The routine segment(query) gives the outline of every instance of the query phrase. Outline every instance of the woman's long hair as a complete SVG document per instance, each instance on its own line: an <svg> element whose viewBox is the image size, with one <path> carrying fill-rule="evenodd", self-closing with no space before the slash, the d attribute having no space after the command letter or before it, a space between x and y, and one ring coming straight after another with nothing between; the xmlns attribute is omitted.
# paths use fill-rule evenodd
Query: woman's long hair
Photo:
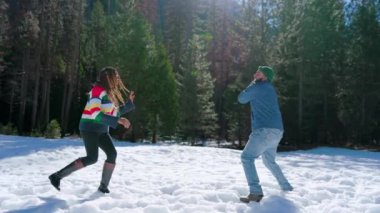
<svg viewBox="0 0 380 213"><path fill-rule="evenodd" d="M99 84L104 87L106 91L108 96L115 105L118 106L125 104L124 94L126 96L127 96L129 92L129 91L126 87L121 80L121 79L116 68L110 67L104 67L100 72L98 83Z"/></svg>

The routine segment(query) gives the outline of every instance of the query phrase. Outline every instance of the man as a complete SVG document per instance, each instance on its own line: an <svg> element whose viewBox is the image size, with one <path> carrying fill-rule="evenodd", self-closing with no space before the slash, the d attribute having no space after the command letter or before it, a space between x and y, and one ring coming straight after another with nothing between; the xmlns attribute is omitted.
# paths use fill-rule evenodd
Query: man
<svg viewBox="0 0 380 213"><path fill-rule="evenodd" d="M263 197L263 193L254 163L256 158L262 156L263 163L271 172L277 180L280 186L283 191L292 191L293 188L283 174L279 166L275 161L275 158L278 145L283 135L283 125L276 92L271 82L274 77L274 72L272 68L267 66L259 66L255 74L252 83L238 95L238 101L242 104L250 103L251 111L251 125L252 131L249 137L249 139L241 155L241 159L246 177L249 187L249 196L241 197L240 200L247 203L251 201L259 202Z"/></svg>

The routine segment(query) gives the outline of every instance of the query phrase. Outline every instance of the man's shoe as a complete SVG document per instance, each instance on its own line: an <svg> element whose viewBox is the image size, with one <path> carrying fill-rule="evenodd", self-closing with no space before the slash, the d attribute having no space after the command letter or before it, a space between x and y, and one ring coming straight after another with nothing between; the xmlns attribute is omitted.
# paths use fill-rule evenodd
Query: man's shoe
<svg viewBox="0 0 380 213"><path fill-rule="evenodd" d="M263 195L261 195L249 194L248 196L240 197L240 201L245 203L249 203L250 201L259 202L260 202L263 197Z"/></svg>

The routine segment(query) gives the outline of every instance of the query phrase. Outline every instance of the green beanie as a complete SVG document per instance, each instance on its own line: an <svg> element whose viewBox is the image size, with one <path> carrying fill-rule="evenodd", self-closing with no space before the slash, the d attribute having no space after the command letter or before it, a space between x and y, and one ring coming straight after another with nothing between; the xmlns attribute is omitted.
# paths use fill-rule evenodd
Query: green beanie
<svg viewBox="0 0 380 213"><path fill-rule="evenodd" d="M272 81L275 75L273 69L271 67L267 66L259 66L258 69L260 71L265 75L269 82L273 82Z"/></svg>

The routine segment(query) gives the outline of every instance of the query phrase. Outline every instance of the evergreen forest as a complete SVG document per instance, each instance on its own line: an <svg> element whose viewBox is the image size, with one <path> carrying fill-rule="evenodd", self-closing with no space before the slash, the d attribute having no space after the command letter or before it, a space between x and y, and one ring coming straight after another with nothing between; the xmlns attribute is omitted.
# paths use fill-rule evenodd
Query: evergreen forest
<svg viewBox="0 0 380 213"><path fill-rule="evenodd" d="M252 76L260 65L272 66L276 74L273 82L278 94L285 130L281 145L285 149L299 149L318 146L363 147L379 149L380 145L380 0L0 0L0 134L12 134L38 136L44 135L53 123L61 137L79 134L78 125L89 92L100 70L106 66L117 67L125 86L136 93L135 103L136 109L126 116L133 125L128 131L120 127L111 131L115 138L137 142L148 141L153 142L171 140L196 145L203 141L231 142L233 148L243 148L251 130L250 107L237 103L237 96L252 80Z"/></svg>

